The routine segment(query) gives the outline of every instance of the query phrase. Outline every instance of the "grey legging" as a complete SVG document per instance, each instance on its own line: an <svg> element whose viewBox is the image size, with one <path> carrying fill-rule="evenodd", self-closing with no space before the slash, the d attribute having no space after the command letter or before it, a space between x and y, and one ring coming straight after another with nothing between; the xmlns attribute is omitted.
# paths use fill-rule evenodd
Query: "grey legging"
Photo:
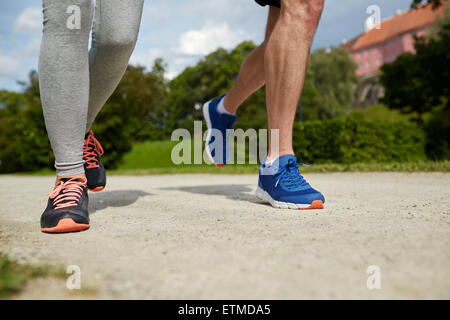
<svg viewBox="0 0 450 320"><path fill-rule="evenodd" d="M56 160L55 166L58 176L71 176L84 173L82 154L85 134L90 128L100 110L117 86L123 76L136 43L142 14L143 0L96 0L95 8L92 0L43 0L44 25L39 64L39 74L42 105L48 134ZM91 27L92 27L92 44L90 52L88 50Z"/></svg>

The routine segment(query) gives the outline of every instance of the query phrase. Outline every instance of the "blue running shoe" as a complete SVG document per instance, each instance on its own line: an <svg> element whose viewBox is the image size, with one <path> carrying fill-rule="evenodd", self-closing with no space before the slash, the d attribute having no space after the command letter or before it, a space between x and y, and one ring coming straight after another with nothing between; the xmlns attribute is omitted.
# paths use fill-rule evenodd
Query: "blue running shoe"
<svg viewBox="0 0 450 320"><path fill-rule="evenodd" d="M290 155L279 157L271 166L262 165L260 170L259 185L256 194L259 199L271 204L273 207L287 209L299 209L303 210L310 209L324 209L325 198L321 193L312 188L299 172L299 166L304 164L297 163L297 157Z"/></svg>
<svg viewBox="0 0 450 320"><path fill-rule="evenodd" d="M229 147L229 139L230 135L228 130L232 129L236 121L236 116L218 112L217 107L219 102L226 96L224 95L208 102L203 105L203 113L208 129L205 147L206 152L211 162L219 167L224 167L227 163L228 158L230 154Z"/></svg>

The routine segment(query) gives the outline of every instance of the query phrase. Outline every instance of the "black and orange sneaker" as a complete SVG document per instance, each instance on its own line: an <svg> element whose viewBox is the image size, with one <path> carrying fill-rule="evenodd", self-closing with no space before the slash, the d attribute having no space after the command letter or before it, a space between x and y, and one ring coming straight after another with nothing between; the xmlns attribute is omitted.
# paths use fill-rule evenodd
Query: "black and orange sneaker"
<svg viewBox="0 0 450 320"><path fill-rule="evenodd" d="M96 139L92 130L86 135L83 150L83 158L85 162L84 166L85 172L87 179L87 187L89 191L95 192L99 192L104 190L106 185L106 174L104 166L100 159L104 152L102 147L98 140Z"/></svg>
<svg viewBox="0 0 450 320"><path fill-rule="evenodd" d="M48 205L41 217L41 231L45 233L66 233L82 231L88 229L89 229L88 198L86 179L74 178L69 178L67 179L62 179L55 188L49 195Z"/></svg>

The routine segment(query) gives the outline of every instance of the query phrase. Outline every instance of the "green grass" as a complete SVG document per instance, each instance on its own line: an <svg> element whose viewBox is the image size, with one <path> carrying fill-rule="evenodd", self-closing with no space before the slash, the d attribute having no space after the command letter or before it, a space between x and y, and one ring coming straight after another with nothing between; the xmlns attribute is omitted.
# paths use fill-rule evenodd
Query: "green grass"
<svg viewBox="0 0 450 320"><path fill-rule="evenodd" d="M259 165L248 165L230 166L220 169L212 165L205 164L199 165L175 165L171 159L172 149L179 143L170 141L158 141L154 142L145 142L135 144L131 152L125 155L122 165L112 173L121 174L167 174L190 173L244 174L257 171ZM192 154L191 160L194 159Z"/></svg>
<svg viewBox="0 0 450 320"><path fill-rule="evenodd" d="M124 156L123 163L118 169L120 171L125 170L129 170L159 168L165 168L176 167L171 160L171 153L173 148L178 142L166 141L156 141L154 142L148 142L138 143L134 145L132 151Z"/></svg>
<svg viewBox="0 0 450 320"><path fill-rule="evenodd" d="M10 260L6 255L0 253L0 298L7 298L23 289L27 282L32 279L53 277L62 278L66 277L64 270L46 265L38 266L22 265Z"/></svg>
<svg viewBox="0 0 450 320"><path fill-rule="evenodd" d="M176 165L172 163L171 158L172 148L178 143L169 141L158 141L156 142L145 142L134 145L133 150L124 157L123 164L116 170L110 173L115 174L124 175L129 174L134 175L157 174L257 174L259 165L231 165L224 168L217 168L212 165ZM311 168L303 167L302 171L306 173L321 172L390 172L398 171L403 172L450 172L450 161L439 162L424 161L422 162L398 163L371 163L341 164L327 164L315 165Z"/></svg>

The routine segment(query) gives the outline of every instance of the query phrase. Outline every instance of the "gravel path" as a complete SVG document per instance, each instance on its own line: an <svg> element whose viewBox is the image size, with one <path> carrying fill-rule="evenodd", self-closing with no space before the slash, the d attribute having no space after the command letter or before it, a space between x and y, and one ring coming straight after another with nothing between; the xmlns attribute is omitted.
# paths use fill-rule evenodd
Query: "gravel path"
<svg viewBox="0 0 450 320"><path fill-rule="evenodd" d="M436 173L348 173L342 174L314 174L306 176L327 198L326 209L321 211L295 211L274 209L258 202L254 196L256 176L176 175L172 176L110 177L106 192L90 195L91 229L86 232L59 236L42 234L39 229L39 217L46 203L46 196L53 181L51 177L0 176L0 251L22 262L76 265L80 267L83 286L97 289L97 298L130 299L346 299L350 298L389 299L431 298L450 299L450 174ZM64 281L41 281L30 284L20 298L67 298ZM368 276L367 267L377 265L381 271L381 290L368 290L366 283Z"/></svg>

